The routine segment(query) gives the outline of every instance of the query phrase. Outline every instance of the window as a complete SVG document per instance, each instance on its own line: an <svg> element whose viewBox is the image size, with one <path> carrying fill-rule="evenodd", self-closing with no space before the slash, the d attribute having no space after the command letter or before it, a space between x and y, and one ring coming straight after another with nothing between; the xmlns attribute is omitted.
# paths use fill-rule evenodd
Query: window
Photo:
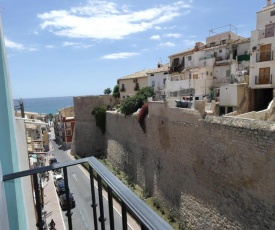
<svg viewBox="0 0 275 230"><path fill-rule="evenodd" d="M188 61L192 60L192 56L188 56Z"/></svg>
<svg viewBox="0 0 275 230"><path fill-rule="evenodd" d="M211 42L213 43L210 43L210 47L214 47L215 46L215 42Z"/></svg>
<svg viewBox="0 0 275 230"><path fill-rule="evenodd" d="M71 136L72 134L71 130L66 130L66 136Z"/></svg>
<svg viewBox="0 0 275 230"><path fill-rule="evenodd" d="M221 43L222 44L226 44L226 40L222 40Z"/></svg>
<svg viewBox="0 0 275 230"><path fill-rule="evenodd" d="M169 73L167 72L162 73L165 75L166 75Z"/></svg>
<svg viewBox="0 0 275 230"><path fill-rule="evenodd" d="M230 70L226 70L226 77L230 77Z"/></svg>
<svg viewBox="0 0 275 230"><path fill-rule="evenodd" d="M219 53L222 53L222 50L219 50Z"/></svg>
<svg viewBox="0 0 275 230"><path fill-rule="evenodd" d="M166 80L166 78L163 79L163 83L165 86Z"/></svg>
<svg viewBox="0 0 275 230"><path fill-rule="evenodd" d="M272 37L274 36L274 33L275 23L271 23L273 24L269 24L265 26L265 38Z"/></svg>
<svg viewBox="0 0 275 230"><path fill-rule="evenodd" d="M270 16L274 16L275 14L275 10L274 10L270 12Z"/></svg>
<svg viewBox="0 0 275 230"><path fill-rule="evenodd" d="M270 67L265 67L267 68L260 68L259 71L259 82L257 83L262 84L269 84L270 82Z"/></svg>
<svg viewBox="0 0 275 230"><path fill-rule="evenodd" d="M151 75L150 73L150 76L154 76L153 72Z"/></svg>
<svg viewBox="0 0 275 230"><path fill-rule="evenodd" d="M193 79L198 79L198 74L193 74Z"/></svg>
<svg viewBox="0 0 275 230"><path fill-rule="evenodd" d="M121 86L121 90L119 91L125 91L125 85L123 83Z"/></svg>
<svg viewBox="0 0 275 230"><path fill-rule="evenodd" d="M153 88L155 85L155 81L151 81L153 82L151 84Z"/></svg>

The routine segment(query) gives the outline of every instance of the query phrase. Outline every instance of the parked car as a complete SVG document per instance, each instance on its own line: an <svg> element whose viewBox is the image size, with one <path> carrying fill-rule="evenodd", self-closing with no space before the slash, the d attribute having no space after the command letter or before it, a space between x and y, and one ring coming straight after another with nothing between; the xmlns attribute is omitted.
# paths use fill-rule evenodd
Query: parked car
<svg viewBox="0 0 275 230"><path fill-rule="evenodd" d="M65 193L65 184L64 180L62 180L58 182L56 186L56 191L58 195L59 196Z"/></svg>
<svg viewBox="0 0 275 230"><path fill-rule="evenodd" d="M64 194L60 196L59 199L60 205L62 210L65 211L67 209L66 194ZM70 204L70 208L72 209L75 208L75 201L72 193L69 193Z"/></svg>
<svg viewBox="0 0 275 230"><path fill-rule="evenodd" d="M57 159L55 158L50 158L49 161L49 165L52 165L54 163L58 163Z"/></svg>
<svg viewBox="0 0 275 230"><path fill-rule="evenodd" d="M57 176L56 174L53 178L55 187L56 185L57 187L57 184L63 180L64 180L63 176L59 174Z"/></svg>

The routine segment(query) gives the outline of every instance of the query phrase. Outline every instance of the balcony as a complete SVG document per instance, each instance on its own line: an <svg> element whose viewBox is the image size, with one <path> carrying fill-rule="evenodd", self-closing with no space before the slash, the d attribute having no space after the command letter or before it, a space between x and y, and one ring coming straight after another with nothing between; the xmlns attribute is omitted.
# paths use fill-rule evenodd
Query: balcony
<svg viewBox="0 0 275 230"><path fill-rule="evenodd" d="M268 75L266 75L258 77L259 76L255 76L255 85L261 85L272 84L272 74Z"/></svg>
<svg viewBox="0 0 275 230"><path fill-rule="evenodd" d="M272 26L271 28L267 28L262 30L259 30L259 39L269 38L270 37L274 37L274 29Z"/></svg>
<svg viewBox="0 0 275 230"><path fill-rule="evenodd" d="M122 92L125 92L126 91L125 87L123 87L119 90Z"/></svg>
<svg viewBox="0 0 275 230"><path fill-rule="evenodd" d="M159 216L127 187L97 160L93 157L86 158L62 163L51 164L51 166L41 167L29 170L8 174L3 176L3 181L6 182L10 180L27 176L32 176L35 196L35 202L37 221L36 225L39 230L43 230L45 226L42 216L42 209L41 198L39 189L38 174L57 169L63 169L63 172L65 184L65 191L66 200L69 200L69 188L67 168L76 165L85 163L89 164L90 184L92 201L91 208L91 217L93 217L94 229L96 230L100 229L104 230L106 226L105 222L108 216L108 220L111 230L115 230L113 206L113 200L114 196L121 204L122 220L122 229L124 230L128 229L127 220L127 213L129 213L133 216L140 226L141 230L158 229L164 230L169 229L174 229ZM66 215L68 219L68 226L69 230L73 229L71 206L68 201L66 209ZM103 197L102 192L103 188L103 184L105 185L108 197L108 214L103 207ZM98 199L96 199L96 193L94 179L90 179L94 177L97 181L98 191ZM97 203L99 206L99 210L97 210ZM37 229L34 225L32 229Z"/></svg>
<svg viewBox="0 0 275 230"><path fill-rule="evenodd" d="M271 61L273 60L273 51L269 50L271 51L266 51L258 52L256 55L256 62L260 62Z"/></svg>

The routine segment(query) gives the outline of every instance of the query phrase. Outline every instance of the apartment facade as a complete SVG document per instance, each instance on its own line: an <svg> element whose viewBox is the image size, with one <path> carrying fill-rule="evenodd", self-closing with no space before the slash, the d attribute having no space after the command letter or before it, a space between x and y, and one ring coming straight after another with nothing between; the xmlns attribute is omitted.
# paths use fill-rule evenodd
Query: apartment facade
<svg viewBox="0 0 275 230"><path fill-rule="evenodd" d="M117 81L119 86L120 94L120 99L122 100L125 98L135 95L139 90L140 89L148 86L147 74L148 70L142 70L118 79Z"/></svg>
<svg viewBox="0 0 275 230"><path fill-rule="evenodd" d="M266 6L259 11L256 16L256 30L251 32L251 50L250 69L250 73L249 86L252 90L251 101L251 110L258 111L264 109L266 109L268 105L273 98L275 94L274 90L275 86L275 62L274 58L275 40L275 34L274 30L275 26L275 6L271 0L266 0Z"/></svg>

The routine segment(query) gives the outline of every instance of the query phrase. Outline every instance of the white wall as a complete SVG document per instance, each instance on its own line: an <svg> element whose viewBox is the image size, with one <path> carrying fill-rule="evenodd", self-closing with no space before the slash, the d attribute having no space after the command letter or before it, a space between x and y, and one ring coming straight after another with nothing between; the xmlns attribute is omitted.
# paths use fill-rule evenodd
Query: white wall
<svg viewBox="0 0 275 230"><path fill-rule="evenodd" d="M34 205L33 194L32 186L30 177L25 177L20 179L21 180L23 200L26 212L24 213L26 214L24 218L26 219L27 224L28 228L26 229L32 229L36 224ZM18 156L18 161L20 162L19 166L19 170L21 171L30 169L29 164L29 160L27 148L26 135L26 130L24 120L19 118L20 119L16 119L16 129Z"/></svg>
<svg viewBox="0 0 275 230"><path fill-rule="evenodd" d="M224 85L220 87L220 106L237 106L237 84L227 84L229 85Z"/></svg>

